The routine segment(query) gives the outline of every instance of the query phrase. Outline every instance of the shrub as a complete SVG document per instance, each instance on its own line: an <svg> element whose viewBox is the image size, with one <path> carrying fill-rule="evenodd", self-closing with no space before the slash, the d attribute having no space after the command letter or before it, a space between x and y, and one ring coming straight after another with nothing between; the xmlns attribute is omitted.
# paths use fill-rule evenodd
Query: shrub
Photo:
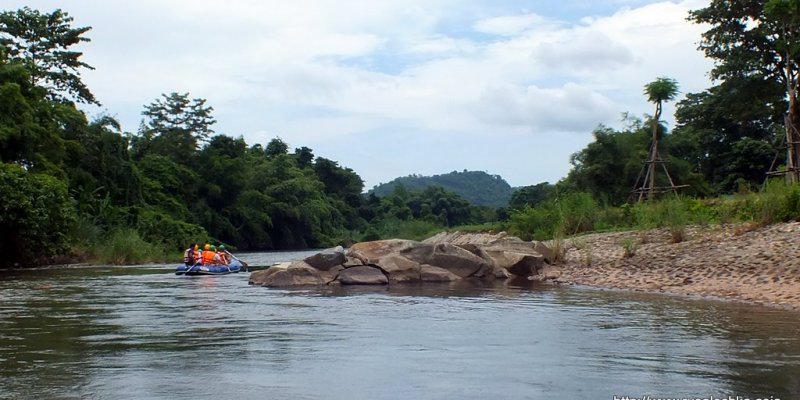
<svg viewBox="0 0 800 400"><path fill-rule="evenodd" d="M559 222L562 227L564 232L569 235L590 231L594 229L594 224L598 214L598 206L596 202L589 193L580 192L570 193L560 197L556 200L559 213Z"/></svg>
<svg viewBox="0 0 800 400"><path fill-rule="evenodd" d="M163 259L165 255L164 249L160 246L151 244L142 239L138 232L132 229L121 229L112 232L105 241L100 244L96 251L97 261L101 263L118 265L135 264Z"/></svg>
<svg viewBox="0 0 800 400"><path fill-rule="evenodd" d="M41 262L47 262L51 257L64 253L68 246L68 238L67 234L75 219L75 211L64 183L49 175L31 173L16 165L0 163L0 184L3 188L3 192L0 196L0 246L0 267Z"/></svg>
<svg viewBox="0 0 800 400"><path fill-rule="evenodd" d="M199 242L205 242L209 241L209 236L205 229L197 225L174 219L163 211L155 209L145 209L139 216L137 227L137 231L141 233L142 238L148 242L159 245L165 249L168 249L173 251L185 249L189 244Z"/></svg>
<svg viewBox="0 0 800 400"><path fill-rule="evenodd" d="M638 248L639 243L635 239L631 238L626 238L621 241L621 244L624 250L623 257L625 258L629 258L635 255Z"/></svg>

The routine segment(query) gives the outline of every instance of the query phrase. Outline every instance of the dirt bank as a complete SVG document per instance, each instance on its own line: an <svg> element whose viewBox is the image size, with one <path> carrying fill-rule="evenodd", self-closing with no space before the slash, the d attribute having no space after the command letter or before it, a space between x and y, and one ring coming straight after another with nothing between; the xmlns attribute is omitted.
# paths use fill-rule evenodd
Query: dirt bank
<svg viewBox="0 0 800 400"><path fill-rule="evenodd" d="M592 234L565 240L563 244L567 248L565 264L561 266L561 281L576 284L612 288L718 297L800 310L800 223L794 222L760 227L745 225L728 225L709 227L688 227L685 231L686 240L674 244L669 230Z"/></svg>

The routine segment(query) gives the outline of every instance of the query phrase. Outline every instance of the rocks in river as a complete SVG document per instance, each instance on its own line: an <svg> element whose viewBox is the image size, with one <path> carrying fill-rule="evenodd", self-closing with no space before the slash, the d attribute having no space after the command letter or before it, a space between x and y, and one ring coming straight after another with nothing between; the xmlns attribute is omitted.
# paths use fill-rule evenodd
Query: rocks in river
<svg viewBox="0 0 800 400"><path fill-rule="evenodd" d="M364 265L346 269L340 272L337 279L342 285L384 285L389 283L388 278L380 269L373 267Z"/></svg>
<svg viewBox="0 0 800 400"><path fill-rule="evenodd" d="M522 277L537 280L553 279L558 276L545 267L553 263L552 251L541 242L527 242L515 237L508 236L503 232L496 234L465 234L457 232L440 234L421 242L396 239L356 243L346 251L340 247L326 250L303 260L274 266L266 270L253 272L250 277L249 284L272 287L311 286L335 284L348 285L380 285L427 282L451 282L461 280L491 280Z"/></svg>
<svg viewBox="0 0 800 400"><path fill-rule="evenodd" d="M345 253L342 246L338 246L324 251L309 257L303 260L310 266L319 270L327 271L334 267L334 266L341 265L346 261Z"/></svg>

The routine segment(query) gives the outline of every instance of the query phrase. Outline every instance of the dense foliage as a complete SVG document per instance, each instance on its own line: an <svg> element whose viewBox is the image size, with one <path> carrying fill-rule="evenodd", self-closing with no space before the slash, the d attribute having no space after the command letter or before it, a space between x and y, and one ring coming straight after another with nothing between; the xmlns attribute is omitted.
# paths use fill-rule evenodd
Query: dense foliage
<svg viewBox="0 0 800 400"><path fill-rule="evenodd" d="M380 197L388 195L398 186L402 184L408 191L422 190L433 186L437 186L456 194L476 205L497 208L507 206L513 191L512 187L501 177L497 175L491 175L482 171L469 171L465 170L460 172L456 171L439 175L427 176L413 175L397 178L387 183L378 185L370 191Z"/></svg>

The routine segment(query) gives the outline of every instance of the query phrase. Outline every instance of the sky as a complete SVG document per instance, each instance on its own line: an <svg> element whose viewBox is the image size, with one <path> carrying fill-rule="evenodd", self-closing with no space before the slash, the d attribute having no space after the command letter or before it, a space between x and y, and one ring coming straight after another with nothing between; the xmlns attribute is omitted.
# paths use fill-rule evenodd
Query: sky
<svg viewBox="0 0 800 400"><path fill-rule="evenodd" d="M678 81L681 93L676 101L665 104L663 118L672 130L675 103L687 93L700 92L711 85L707 74L713 64L696 48L705 27L687 22L688 11L707 6L708 0L659 1L649 0L303 0L133 0L129 1L85 0L4 0L3 11L28 6L46 13L60 8L74 18L73 26L90 26L89 43L80 45L84 61L96 69L80 73L102 107L83 107L91 119L103 113L117 118L126 132L137 132L143 107L166 93L177 92L204 99L214 108L215 132L244 139L251 145L279 137L292 149L304 146L357 172L365 181L365 189L410 174L432 175L464 170L478 170L501 176L514 187L559 181L570 171L569 157L593 141L592 131L601 124L619 129L623 112L640 117L655 111L643 93L643 85L665 75Z"/></svg>

